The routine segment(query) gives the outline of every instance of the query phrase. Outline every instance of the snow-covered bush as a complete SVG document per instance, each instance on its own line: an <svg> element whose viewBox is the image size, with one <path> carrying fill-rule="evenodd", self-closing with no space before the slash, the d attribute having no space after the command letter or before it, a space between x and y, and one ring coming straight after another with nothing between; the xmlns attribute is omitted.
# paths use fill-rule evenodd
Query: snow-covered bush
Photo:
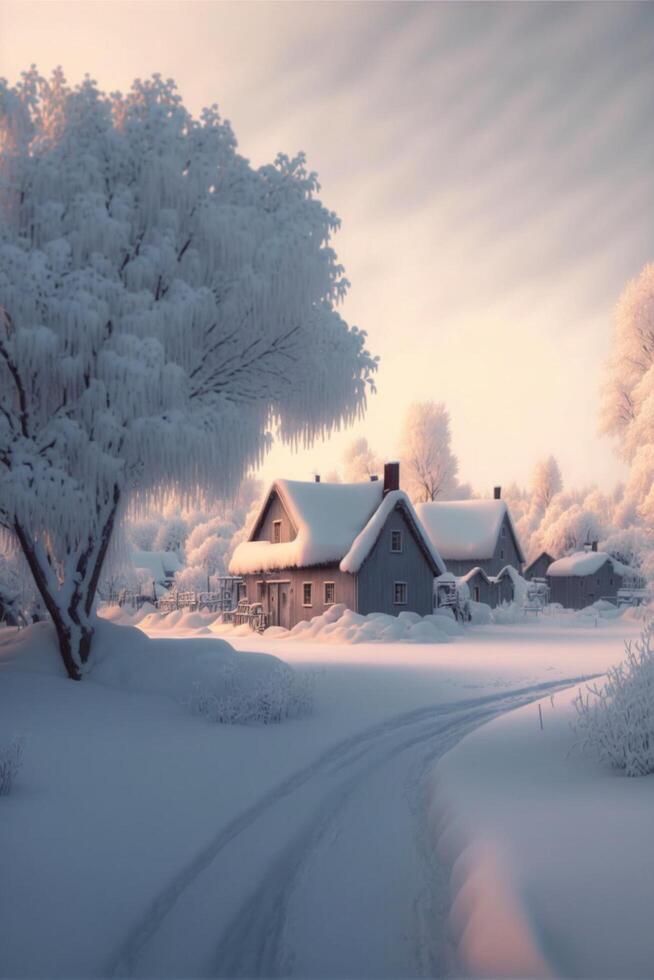
<svg viewBox="0 0 654 980"><path fill-rule="evenodd" d="M278 669L269 673L250 688L244 689L233 669L227 665L223 670L223 689L218 696L199 683L194 684L193 693L186 704L192 714L201 716L214 723L231 724L274 724L290 718L303 716L311 712L313 704L313 675L306 672L298 672L281 664Z"/></svg>
<svg viewBox="0 0 654 980"><path fill-rule="evenodd" d="M654 773L654 651L652 647L654 636L654 621L650 620L644 625L639 641L625 643L626 657L621 663L607 672L607 681L602 685L594 684L579 692L574 702L577 713L576 731L580 745L596 753L600 759L622 770L630 777Z"/></svg>
<svg viewBox="0 0 654 980"><path fill-rule="evenodd" d="M6 796L10 794L16 777L22 765L24 743L22 739L18 737L14 737L6 744L0 746L0 796Z"/></svg>
<svg viewBox="0 0 654 980"><path fill-rule="evenodd" d="M470 617L470 622L474 625L486 625L492 621L492 608L487 604L470 600L468 606Z"/></svg>

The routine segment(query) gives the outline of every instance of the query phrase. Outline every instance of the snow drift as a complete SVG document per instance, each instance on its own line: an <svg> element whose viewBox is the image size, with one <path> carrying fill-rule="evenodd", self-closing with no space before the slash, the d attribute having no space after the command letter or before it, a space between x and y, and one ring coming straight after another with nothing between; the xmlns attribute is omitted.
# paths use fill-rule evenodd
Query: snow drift
<svg viewBox="0 0 654 980"><path fill-rule="evenodd" d="M164 696L211 720L232 723L273 722L302 713L310 707L310 697L305 680L278 658L265 653L238 653L227 641L214 637L205 639L151 638L134 626L119 626L100 619L96 625L92 659L84 683L92 682L124 691ZM0 643L0 670L8 668L67 677L58 651L54 630L49 624L39 623L9 636Z"/></svg>

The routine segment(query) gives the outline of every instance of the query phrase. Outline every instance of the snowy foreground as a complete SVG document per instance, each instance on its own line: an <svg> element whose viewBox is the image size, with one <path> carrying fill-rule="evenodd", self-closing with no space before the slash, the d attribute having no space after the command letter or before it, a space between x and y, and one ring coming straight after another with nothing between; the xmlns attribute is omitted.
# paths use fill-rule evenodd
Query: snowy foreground
<svg viewBox="0 0 654 980"><path fill-rule="evenodd" d="M76 685L64 678L37 632L21 653L12 630L0 631L0 744L15 734L25 738L24 763L11 796L0 799L2 862L0 970L1 976L310 976L365 977L442 975L448 972L516 975L516 962L499 961L488 935L516 937L519 975L636 975L649 931L624 922L638 937L611 961L589 950L590 924L604 942L621 929L630 906L601 900L614 889L617 836L621 855L639 860L638 896L651 908L646 879L654 879L642 841L639 805L651 803L651 780L628 781L566 754L569 738L564 709L581 677L600 673L622 657L622 639L636 634L640 624L625 618L591 625L534 623L470 627L444 643L341 644L235 635L229 638L237 653L210 633L148 642L143 634L107 626L99 673ZM259 686L291 665L313 691L313 708L276 725L220 725L193 715L179 694L192 678L176 672L179 654L218 691L226 676L250 673ZM481 729L482 723L545 695L545 730L539 731L535 704ZM155 694L146 678L153 655L169 665ZM562 835L570 800L576 808L566 836ZM502 888L503 905L483 900ZM630 834L614 832L631 815ZM621 898L631 880L625 877L616 894ZM484 861L468 860L483 847Z"/></svg>

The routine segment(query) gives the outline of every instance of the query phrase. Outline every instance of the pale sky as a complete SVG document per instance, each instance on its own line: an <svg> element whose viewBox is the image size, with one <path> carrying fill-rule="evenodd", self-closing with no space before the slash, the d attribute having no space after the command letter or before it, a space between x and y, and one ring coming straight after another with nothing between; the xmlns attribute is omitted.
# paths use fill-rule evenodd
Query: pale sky
<svg viewBox="0 0 654 980"><path fill-rule="evenodd" d="M553 452L560 461L566 483L611 485L622 475L607 441L597 435L598 388L609 339L612 309L624 285L654 253L654 7L649 4L284 3L140 2L43 2L0 0L0 74L12 80L33 61L44 72L61 63L72 82L88 71L105 89L126 88L134 78L158 72L176 79L187 106L194 112L215 101L234 127L241 152L257 165L303 148L321 180L323 202L338 213L343 223L334 243L352 285L343 315L368 332L370 349L381 357L377 391L361 424L299 455L278 446L269 458L262 475L307 478L337 467L345 444L362 433L383 458L395 458L402 416L412 399L444 400L449 408L462 477L484 492L496 483L525 482L537 458Z"/></svg>

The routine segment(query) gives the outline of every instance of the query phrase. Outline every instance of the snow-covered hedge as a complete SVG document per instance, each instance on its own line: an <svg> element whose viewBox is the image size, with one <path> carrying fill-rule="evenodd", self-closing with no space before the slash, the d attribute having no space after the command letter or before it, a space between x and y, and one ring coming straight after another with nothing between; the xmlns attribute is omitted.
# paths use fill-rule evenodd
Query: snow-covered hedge
<svg viewBox="0 0 654 980"><path fill-rule="evenodd" d="M580 745L596 753L600 759L622 770L630 777L654 773L654 651L652 647L654 636L654 619L645 624L639 641L625 643L626 656L622 663L607 672L607 681L601 686L597 684L589 685L584 692L579 692L574 702L577 712L576 731Z"/></svg>
<svg viewBox="0 0 654 980"><path fill-rule="evenodd" d="M16 777L22 765L23 753L23 740L18 737L12 737L8 743L4 745L0 745L0 796L8 796L12 789Z"/></svg>

